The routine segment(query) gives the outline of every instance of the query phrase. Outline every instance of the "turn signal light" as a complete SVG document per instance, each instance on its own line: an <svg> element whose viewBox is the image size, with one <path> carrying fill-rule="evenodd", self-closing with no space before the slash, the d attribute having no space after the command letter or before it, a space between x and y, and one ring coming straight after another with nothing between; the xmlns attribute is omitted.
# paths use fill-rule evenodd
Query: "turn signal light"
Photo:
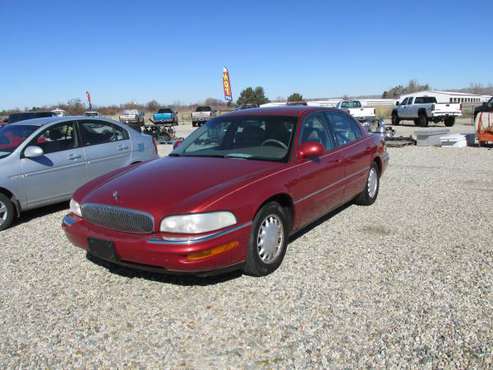
<svg viewBox="0 0 493 370"><path fill-rule="evenodd" d="M187 255L187 260L192 261L200 260L206 258L207 258L224 253L235 248L239 246L239 242L235 241L228 243L214 248L202 251L191 253Z"/></svg>

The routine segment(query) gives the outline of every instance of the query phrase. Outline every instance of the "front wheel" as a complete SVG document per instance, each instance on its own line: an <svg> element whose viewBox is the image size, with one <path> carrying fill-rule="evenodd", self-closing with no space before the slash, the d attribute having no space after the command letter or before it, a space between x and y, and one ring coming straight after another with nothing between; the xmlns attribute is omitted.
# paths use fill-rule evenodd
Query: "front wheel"
<svg viewBox="0 0 493 370"><path fill-rule="evenodd" d="M270 202L263 206L254 218L252 231L250 239L246 262L243 268L243 272L252 276L264 276L269 274L276 270L281 264L287 249L289 219L284 210L277 202Z"/></svg>
<svg viewBox="0 0 493 370"><path fill-rule="evenodd" d="M400 121L399 117L397 113L397 112L393 111L395 112L392 112L392 116L391 121L392 121L392 125L399 125Z"/></svg>
<svg viewBox="0 0 493 370"><path fill-rule="evenodd" d="M371 205L376 201L379 191L379 179L380 181L379 170L377 165L374 161L368 173L367 181L364 189L358 196L355 201L356 204L361 205L367 206Z"/></svg>
<svg viewBox="0 0 493 370"><path fill-rule="evenodd" d="M3 194L0 193L0 231L4 230L11 226L14 220L15 212L15 208L13 204L9 198Z"/></svg>

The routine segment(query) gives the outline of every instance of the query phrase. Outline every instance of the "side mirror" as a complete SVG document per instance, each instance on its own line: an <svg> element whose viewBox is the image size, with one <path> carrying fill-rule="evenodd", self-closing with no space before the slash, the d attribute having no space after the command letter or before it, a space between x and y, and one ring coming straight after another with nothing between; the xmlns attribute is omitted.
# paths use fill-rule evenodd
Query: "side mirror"
<svg viewBox="0 0 493 370"><path fill-rule="evenodd" d="M399 106L399 101L396 101L395 105L398 106Z"/></svg>
<svg viewBox="0 0 493 370"><path fill-rule="evenodd" d="M27 158L35 158L40 157L44 155L44 152L42 148L38 146L29 146L25 149L24 153L24 157Z"/></svg>
<svg viewBox="0 0 493 370"><path fill-rule="evenodd" d="M299 158L304 159L311 159L319 157L325 153L325 149L324 149L323 145L318 142L315 142L311 141L309 142L305 142L301 144L298 152L299 154Z"/></svg>

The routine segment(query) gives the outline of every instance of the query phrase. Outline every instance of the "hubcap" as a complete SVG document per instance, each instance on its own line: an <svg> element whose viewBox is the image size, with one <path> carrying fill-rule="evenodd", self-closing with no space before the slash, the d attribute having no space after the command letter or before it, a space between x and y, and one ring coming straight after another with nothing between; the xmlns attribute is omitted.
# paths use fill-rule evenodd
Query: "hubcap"
<svg viewBox="0 0 493 370"><path fill-rule="evenodd" d="M5 204L4 203L0 201L0 225L1 225L6 221L8 214L7 208Z"/></svg>
<svg viewBox="0 0 493 370"><path fill-rule="evenodd" d="M257 248L259 257L264 263L269 264L274 262L282 251L282 247L284 240L283 223L277 215L268 215L262 222L259 228L257 238Z"/></svg>
<svg viewBox="0 0 493 370"><path fill-rule="evenodd" d="M367 186L368 188L368 193L370 197L370 198L374 198L376 194L378 186L378 175L376 170L372 167L370 170L368 178L368 182Z"/></svg>

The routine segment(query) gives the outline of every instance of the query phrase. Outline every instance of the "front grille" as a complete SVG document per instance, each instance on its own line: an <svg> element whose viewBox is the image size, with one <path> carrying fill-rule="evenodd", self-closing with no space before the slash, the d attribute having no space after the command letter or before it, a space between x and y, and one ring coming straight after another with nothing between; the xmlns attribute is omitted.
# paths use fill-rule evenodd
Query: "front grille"
<svg viewBox="0 0 493 370"><path fill-rule="evenodd" d="M82 217L89 222L98 225L120 231L134 233L151 233L153 230L154 224L152 216L146 213L135 210L105 205L89 203L82 205Z"/></svg>

